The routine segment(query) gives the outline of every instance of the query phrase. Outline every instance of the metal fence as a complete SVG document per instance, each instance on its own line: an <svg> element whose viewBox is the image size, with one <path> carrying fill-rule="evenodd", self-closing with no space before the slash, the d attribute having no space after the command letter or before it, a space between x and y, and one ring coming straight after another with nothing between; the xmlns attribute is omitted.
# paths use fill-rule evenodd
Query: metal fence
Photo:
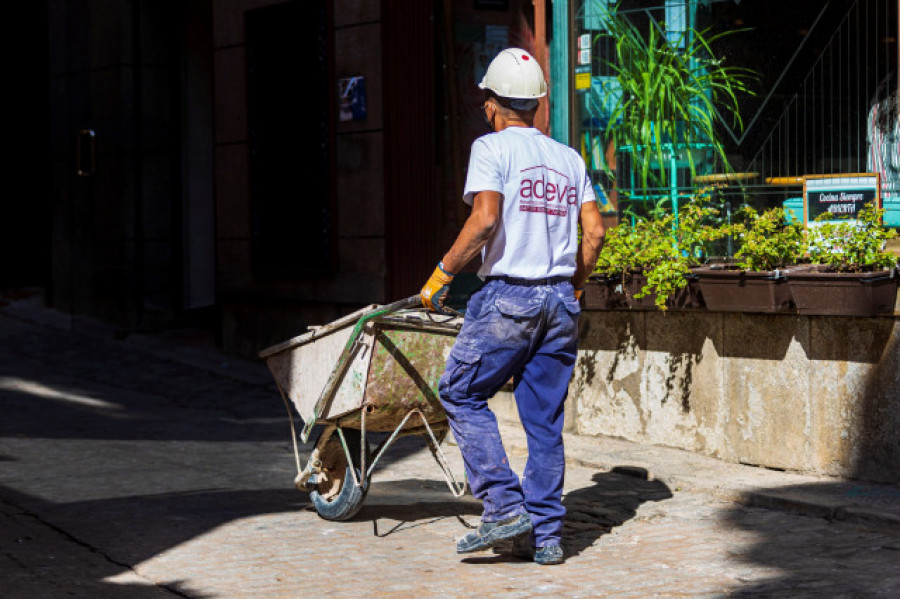
<svg viewBox="0 0 900 599"><path fill-rule="evenodd" d="M894 197L898 191L897 171L900 167L898 152L897 115L897 2L893 0L855 0L849 7L804 78L793 86L795 91L782 100L784 106L766 138L749 161L745 170L759 172L762 183L788 185L810 175L881 172L882 197ZM825 3L815 25L829 6ZM772 89L767 99L775 97L777 89Z"/></svg>

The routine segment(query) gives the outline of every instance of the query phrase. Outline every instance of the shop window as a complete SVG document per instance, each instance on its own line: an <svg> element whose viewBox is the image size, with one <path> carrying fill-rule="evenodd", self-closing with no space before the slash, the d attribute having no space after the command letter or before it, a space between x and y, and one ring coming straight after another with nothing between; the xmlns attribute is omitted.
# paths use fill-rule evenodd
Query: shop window
<svg viewBox="0 0 900 599"><path fill-rule="evenodd" d="M605 210L620 217L636 211L648 214L659 205L670 208L712 185L715 199L735 208L743 202L762 208L783 204L801 193L804 176L870 172L893 162L897 146L896 108L891 122L876 131L871 115L874 107L886 105L884 98L897 95L898 17L896 0L853 1L844 3L823 3L818 0L736 2L732 0L588 0L574 5L575 21L573 47L576 129L571 137L587 163L597 185L606 189ZM611 144L608 133L623 92L611 64L617 64L616 39L607 35L609 20L616 16L626 19L646 36L652 31L670 41L674 52L683 52L692 30L707 31L710 36L730 30L747 30L716 40L712 50L730 66L752 69L758 76L751 94L736 94L743 128L718 111L713 115L717 133L731 168L727 172L720 157L703 146L701 138L689 162L683 151L651 162L650 171L668 171L647 185L640 177L644 163L635 163L635 156ZM882 195L889 199L900 193L891 173L882 176Z"/></svg>

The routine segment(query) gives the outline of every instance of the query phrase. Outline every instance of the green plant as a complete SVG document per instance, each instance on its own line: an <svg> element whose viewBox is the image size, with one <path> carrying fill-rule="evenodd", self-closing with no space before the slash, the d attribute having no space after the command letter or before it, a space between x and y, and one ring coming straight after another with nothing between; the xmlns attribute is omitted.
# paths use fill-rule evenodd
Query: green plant
<svg viewBox="0 0 900 599"><path fill-rule="evenodd" d="M797 220L785 223L785 210L780 207L771 208L760 213L751 206L744 206L736 215L735 223L728 228L740 248L735 252L735 265L742 269L754 271L770 271L796 263L802 258L805 248L804 224Z"/></svg>
<svg viewBox="0 0 900 599"><path fill-rule="evenodd" d="M614 106L606 134L616 147L627 151L640 170L639 179L642 189L667 184L666 168L661 168L658 175L652 168L653 164L663 165L671 152L683 153L687 157L691 174L695 176L697 166L691 149L700 144L708 144L728 172L732 169L715 126L716 106L740 129L743 125L738 108L737 92L753 94L747 84L757 76L753 71L739 67L724 66L722 59L716 58L710 45L723 37L740 31L732 30L710 35L710 29L686 31L677 42L670 42L653 20L646 38L626 16L613 13L606 23L608 36L615 44L615 60L605 62L619 85L609 91L606 101ZM611 168L605 164L606 172L611 175Z"/></svg>
<svg viewBox="0 0 900 599"><path fill-rule="evenodd" d="M820 216L815 224L807 230L807 248L811 262L837 272L861 272L897 266L897 256L885 250L886 241L897 236L896 230L881 227L884 209L880 209L873 203L868 203L860 211L855 220L823 222L827 219L833 219L834 215L827 213Z"/></svg>
<svg viewBox="0 0 900 599"><path fill-rule="evenodd" d="M687 277L691 268L700 264L706 245L726 235L727 227L718 224L718 210L695 198L683 207L677 219L673 214L666 214L656 218L639 218L622 222L607 232L606 241L595 268L595 272L619 278L624 282L637 273L642 273L646 278L646 282L640 291L634 295L638 298L655 293L655 305L662 310L666 309L667 300L687 285Z"/></svg>

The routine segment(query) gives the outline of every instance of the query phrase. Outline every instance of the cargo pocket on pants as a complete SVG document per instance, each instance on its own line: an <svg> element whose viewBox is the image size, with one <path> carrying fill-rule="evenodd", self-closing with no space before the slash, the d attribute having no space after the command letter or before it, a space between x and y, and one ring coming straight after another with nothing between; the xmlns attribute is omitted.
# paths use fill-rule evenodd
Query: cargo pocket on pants
<svg viewBox="0 0 900 599"><path fill-rule="evenodd" d="M566 310L573 316L577 316L581 313L582 309L579 301L572 298L565 298L562 302Z"/></svg>
<svg viewBox="0 0 900 599"><path fill-rule="evenodd" d="M534 301L528 298L510 297L501 297L496 300L495 304L499 312L508 317L518 320L531 319L538 315L541 310L542 303Z"/></svg>
<svg viewBox="0 0 900 599"><path fill-rule="evenodd" d="M497 314L483 333L490 338L493 344L512 348L527 345L534 334L541 317L542 303L529 298L515 297L499 297L495 303Z"/></svg>
<svg viewBox="0 0 900 599"><path fill-rule="evenodd" d="M481 361L481 353L471 348L461 345L455 345L451 351L448 357L446 370L439 383L439 392L442 399L462 399L468 397L473 379L474 379Z"/></svg>

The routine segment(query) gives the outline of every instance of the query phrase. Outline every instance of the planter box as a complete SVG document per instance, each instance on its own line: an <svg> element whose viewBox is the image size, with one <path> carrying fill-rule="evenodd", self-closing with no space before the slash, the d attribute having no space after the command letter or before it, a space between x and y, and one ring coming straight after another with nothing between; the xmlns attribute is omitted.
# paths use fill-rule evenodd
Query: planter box
<svg viewBox="0 0 900 599"><path fill-rule="evenodd" d="M666 300L666 309L682 310L701 309L705 307L701 291L697 284L698 278L694 275L689 275L687 285ZM628 307L632 309L653 310L658 309L655 303L657 294L651 293L639 299L634 296L640 292L646 283L646 277L641 273L633 273L622 286Z"/></svg>
<svg viewBox="0 0 900 599"><path fill-rule="evenodd" d="M656 308L655 302L656 294L652 293L639 298L635 297L642 289L646 283L646 277L641 273L633 273L627 277L622 286L628 307L632 309L652 310Z"/></svg>
<svg viewBox="0 0 900 599"><path fill-rule="evenodd" d="M628 307L625 295L622 289L620 277L616 276L599 275L595 274L590 276L585 285L583 296L584 309L598 310L621 309Z"/></svg>
<svg viewBox="0 0 900 599"><path fill-rule="evenodd" d="M785 274L789 271L749 271L726 268L703 267L695 270L698 285L707 309L713 311L750 312L773 313L788 312L795 309Z"/></svg>
<svg viewBox="0 0 900 599"><path fill-rule="evenodd" d="M893 313L897 295L898 279L895 269L864 273L843 273L812 270L790 274L787 278L793 300L800 314L811 315L870 316Z"/></svg>

